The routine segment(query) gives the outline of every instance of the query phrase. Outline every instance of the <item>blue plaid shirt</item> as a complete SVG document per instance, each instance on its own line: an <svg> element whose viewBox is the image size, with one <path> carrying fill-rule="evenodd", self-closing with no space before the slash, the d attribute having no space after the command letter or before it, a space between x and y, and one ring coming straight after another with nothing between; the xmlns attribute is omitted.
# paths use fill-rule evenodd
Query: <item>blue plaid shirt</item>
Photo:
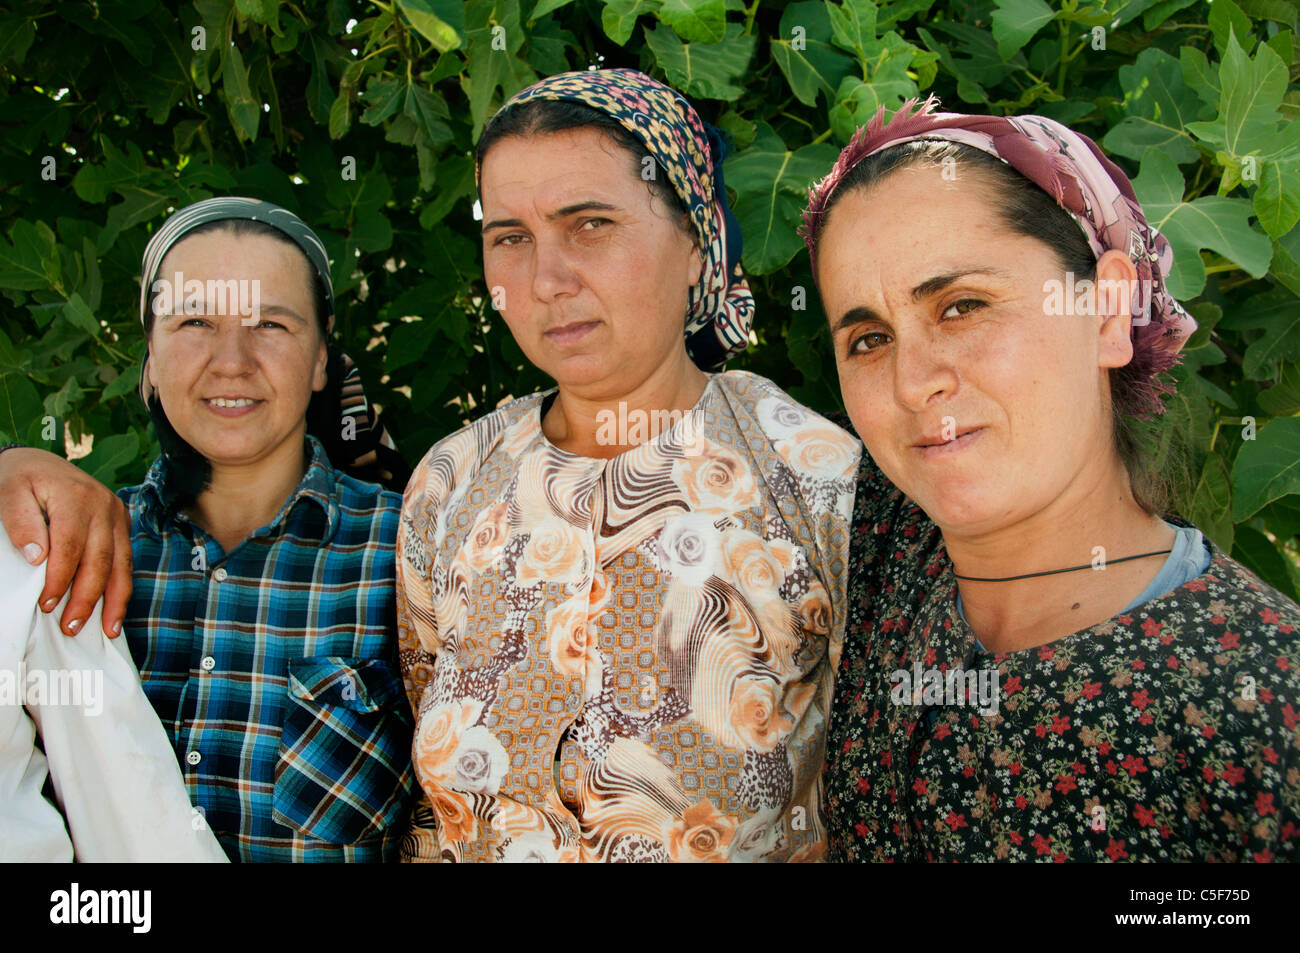
<svg viewBox="0 0 1300 953"><path fill-rule="evenodd" d="M131 518L134 588L124 629L147 695L171 738L191 796L232 861L373 861L394 859L415 790L410 758L411 720L397 662L394 558L401 496L333 470L320 443L309 436L310 467L277 516L227 554L216 540L183 514L168 491L166 461L156 460L142 484L119 491Z"/></svg>

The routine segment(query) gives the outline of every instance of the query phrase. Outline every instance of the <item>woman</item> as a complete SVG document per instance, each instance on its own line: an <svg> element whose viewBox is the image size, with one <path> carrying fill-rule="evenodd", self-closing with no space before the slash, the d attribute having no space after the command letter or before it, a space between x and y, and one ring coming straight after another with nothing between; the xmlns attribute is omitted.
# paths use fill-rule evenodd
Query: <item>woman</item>
<svg viewBox="0 0 1300 953"><path fill-rule="evenodd" d="M319 239L297 216L268 202L220 197L180 209L159 228L144 251L140 316L149 343L140 383L164 451L140 484L120 491L130 522L134 586L124 631L150 701L167 728L191 795L232 860L368 861L394 858L413 790L409 753L411 727L396 666L394 546L401 501L396 494L345 475L330 462L392 461L356 385L350 361L327 346L335 313L328 261Z"/></svg>
<svg viewBox="0 0 1300 953"><path fill-rule="evenodd" d="M1300 789L1297 771L1300 607L1259 581L1183 520L1161 518L1163 500L1141 454L1131 418L1161 412L1159 373L1171 367L1194 324L1165 288L1170 246L1147 224L1126 176L1089 140L1043 117L994 118L935 113L930 101L883 124L883 112L846 147L832 173L813 188L804 231L830 323L846 407L865 444L855 508L849 621L828 745L827 806L833 860L1269 860L1293 857ZM1061 310L1061 288L1085 289L1100 288L1095 307Z"/></svg>
<svg viewBox="0 0 1300 953"><path fill-rule="evenodd" d="M842 625L848 512L859 445L765 380L744 372L713 373L748 341L752 302L738 264L741 243L721 179L722 144L678 93L633 70L608 70L556 75L518 94L492 119L477 149L486 283L524 355L557 381L557 388L511 402L433 446L407 488L399 536L402 663L417 720L413 759L431 811L419 811L407 853L415 860L774 860L818 858L824 847L819 787L827 707Z"/></svg>

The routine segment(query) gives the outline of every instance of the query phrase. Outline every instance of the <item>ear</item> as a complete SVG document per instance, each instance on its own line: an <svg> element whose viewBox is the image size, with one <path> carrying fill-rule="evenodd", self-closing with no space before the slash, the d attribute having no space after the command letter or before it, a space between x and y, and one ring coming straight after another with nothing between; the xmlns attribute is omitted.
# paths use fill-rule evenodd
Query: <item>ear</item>
<svg viewBox="0 0 1300 953"><path fill-rule="evenodd" d="M328 350L326 340L323 336L318 347L312 378L312 391L317 392L322 391L327 382Z"/></svg>
<svg viewBox="0 0 1300 953"><path fill-rule="evenodd" d="M687 283L689 287L694 287L702 281L703 257L698 245L695 241L692 241L691 250L687 260Z"/></svg>
<svg viewBox="0 0 1300 953"><path fill-rule="evenodd" d="M1135 266L1125 253L1111 248L1098 259L1095 278L1098 327L1098 361L1101 368L1123 367L1129 363L1134 355L1131 334L1133 320L1132 302L1138 278Z"/></svg>
<svg viewBox="0 0 1300 953"><path fill-rule="evenodd" d="M151 349L147 347L148 358L146 365L148 383L156 394L158 390L158 386L155 369L158 362L153 357Z"/></svg>

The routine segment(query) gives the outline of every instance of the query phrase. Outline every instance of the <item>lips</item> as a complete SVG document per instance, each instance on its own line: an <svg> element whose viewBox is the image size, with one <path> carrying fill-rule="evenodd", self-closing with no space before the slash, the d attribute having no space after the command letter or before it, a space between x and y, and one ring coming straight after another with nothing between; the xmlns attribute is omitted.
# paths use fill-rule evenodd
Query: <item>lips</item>
<svg viewBox="0 0 1300 953"><path fill-rule="evenodd" d="M545 332L543 336L553 343L560 345L569 345L579 341L598 326L599 322L593 321L577 321L555 327Z"/></svg>
<svg viewBox="0 0 1300 953"><path fill-rule="evenodd" d="M950 441L941 435L930 435L922 437L919 441L912 445L912 449L927 458L945 456L960 452L971 445L982 437L985 428L981 426L961 428Z"/></svg>
<svg viewBox="0 0 1300 953"><path fill-rule="evenodd" d="M202 399L204 404L210 411L219 416L229 418L242 416L251 413L263 405L264 401L240 396L222 396Z"/></svg>

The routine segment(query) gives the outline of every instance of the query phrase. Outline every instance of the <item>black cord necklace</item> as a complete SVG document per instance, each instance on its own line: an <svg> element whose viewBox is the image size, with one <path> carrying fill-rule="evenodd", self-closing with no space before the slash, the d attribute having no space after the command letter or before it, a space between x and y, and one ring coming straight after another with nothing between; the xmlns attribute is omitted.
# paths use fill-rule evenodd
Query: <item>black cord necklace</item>
<svg viewBox="0 0 1300 953"><path fill-rule="evenodd" d="M992 582L1003 582L1070 572L1092 568L1092 563L1079 566L1047 571L1031 573L1007 577L971 577L953 573L959 579L969 581ZM1172 548L1105 561L1105 566L1172 552Z"/></svg>

